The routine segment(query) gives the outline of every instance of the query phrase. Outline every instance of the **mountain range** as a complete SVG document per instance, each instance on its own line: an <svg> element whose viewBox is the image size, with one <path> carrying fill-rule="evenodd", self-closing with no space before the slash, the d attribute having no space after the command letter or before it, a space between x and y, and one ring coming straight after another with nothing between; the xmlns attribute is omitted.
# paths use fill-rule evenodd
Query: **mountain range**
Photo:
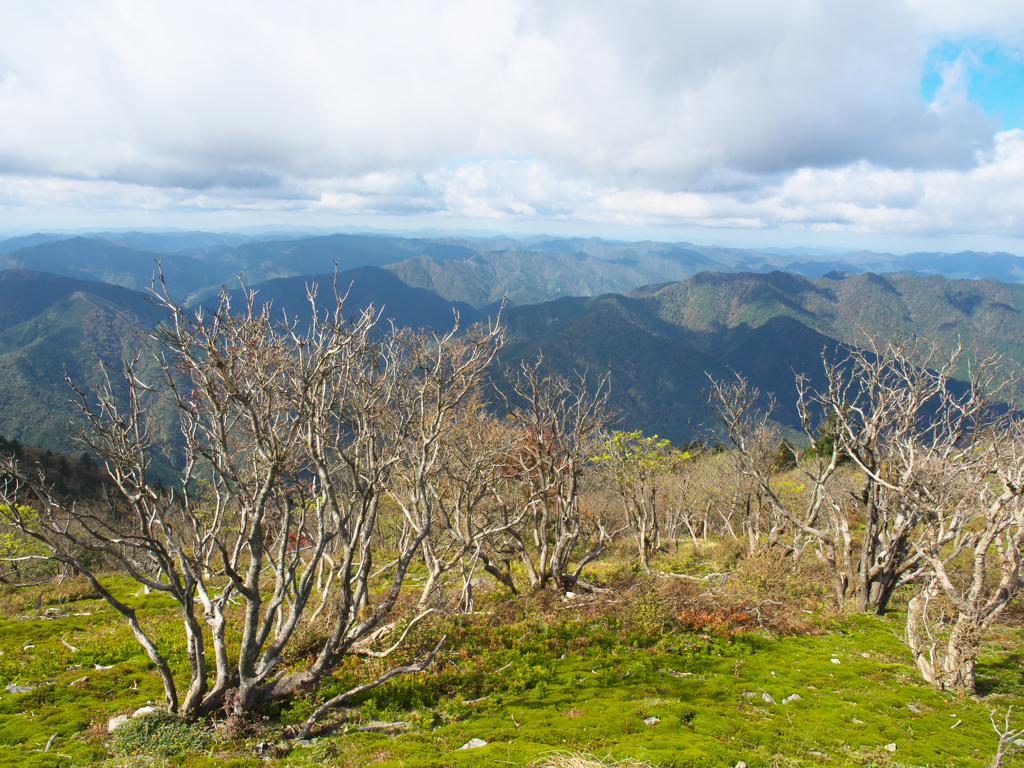
<svg viewBox="0 0 1024 768"><path fill-rule="evenodd" d="M959 337L979 355L1000 354L1008 374L1024 367L1024 285L988 279L949 279L940 275L854 273L835 270L814 279L787 272L739 272L700 270L688 277L592 295L537 299L546 292L599 291L619 274L639 280L643 270L668 269L670 264L706 265L707 255L678 248L637 248L628 269L618 270L609 256L527 248L457 257L464 244L377 240L344 240L366 258L388 259L400 249L417 255L381 267L368 265L318 275L320 296L331 295L330 279L349 294L346 308L354 312L372 303L398 325L438 330L452 327L457 313L463 326L494 315L502 295L511 300L501 316L514 339L500 356L507 366L542 354L549 370L566 373L587 368L593 377L611 368L613 405L621 412L621 427L658 434L680 443L693 438L692 425L710 422L702 396L709 376L726 377L740 371L763 391L778 395L777 421L791 428L796 426L794 372L805 372L820 384L822 354L836 356L846 346L863 346L866 336L914 336L926 344L948 345ZM139 347L132 328L148 328L161 320L161 312L140 293L138 282L119 285L39 271L16 269L0 272L0 435L44 447L59 447L62 426L74 412L68 405L62 369L88 389L97 385L103 374L102 361L113 363ZM274 309L303 322L309 318L307 291L313 275L275 277L252 285L259 301L272 301ZM281 240L228 246L226 250L261 267L288 252ZM124 260L107 260L111 272L129 263L136 248L103 240L99 248ZM312 263L328 244L319 238L291 241ZM216 264L218 258L174 255L179 264ZM28 247L58 255L63 241Z"/></svg>
<svg viewBox="0 0 1024 768"><path fill-rule="evenodd" d="M836 249L746 249L655 241L619 242L597 238L507 237L458 237L406 238L387 235L282 233L128 232L98 232L87 237L40 233L0 241L0 269L29 269L106 282L141 291L151 285L158 262L177 298L191 304L215 294L221 285L237 286L239 275L248 287L273 279L344 271L364 266L386 267L408 285L437 293L450 301L464 302L480 310L505 298L513 305L530 304L568 296L587 296L624 291L650 284L681 280L703 271L728 273L781 271L816 279L830 274L895 273L942 276L958 279L992 279L1012 283L1024 281L1024 259L1007 253L910 253L902 256Z"/></svg>

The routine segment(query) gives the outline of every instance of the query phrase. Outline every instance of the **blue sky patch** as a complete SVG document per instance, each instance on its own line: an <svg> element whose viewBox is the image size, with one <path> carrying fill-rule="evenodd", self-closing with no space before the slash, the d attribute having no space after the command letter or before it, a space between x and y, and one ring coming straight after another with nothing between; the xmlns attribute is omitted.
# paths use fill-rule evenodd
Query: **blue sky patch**
<svg viewBox="0 0 1024 768"><path fill-rule="evenodd" d="M929 50L920 84L922 97L929 103L933 102L945 82L966 92L967 99L979 105L986 114L999 117L1002 130L1024 127L1024 51L988 40L974 39L946 40Z"/></svg>

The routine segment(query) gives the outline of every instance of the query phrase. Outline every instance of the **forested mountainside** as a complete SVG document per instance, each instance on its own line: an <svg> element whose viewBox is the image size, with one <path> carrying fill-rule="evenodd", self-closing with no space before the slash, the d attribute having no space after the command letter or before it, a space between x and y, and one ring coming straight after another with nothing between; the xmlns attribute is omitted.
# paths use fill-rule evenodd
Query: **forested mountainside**
<svg viewBox="0 0 1024 768"><path fill-rule="evenodd" d="M103 377L102 361L118 368L121 360L142 348L134 329L148 330L164 319L164 312L138 291L105 283L25 270L0 271L0 434L23 443L53 449L61 447L61 435L67 421L79 413L69 401L70 391L63 379L65 369L75 382L89 390L96 390ZM463 314L467 323L475 320L477 313L467 305L450 302L430 292L408 286L383 269L364 267L338 275L339 291L349 293L345 310L357 314L372 303L381 313L381 322L419 328L446 329L454 325L456 312ZM309 277L269 281L258 286L257 298L308 324L310 313L306 287L313 282ZM329 276L322 277L319 286L319 307L334 307L334 296ZM178 438L174 425L165 424L165 435L173 444ZM243 306L239 289L232 294L233 306ZM154 415L160 424L160 403L153 402Z"/></svg>
<svg viewBox="0 0 1024 768"><path fill-rule="evenodd" d="M619 295L563 300L506 311L505 319L517 340L502 356L507 362L543 352L552 365L562 370L588 366L592 371L613 370L613 402L623 411L623 427L655 431L678 442L693 438L688 423L709 421L701 392L708 386L705 371L716 377L729 375L730 368L746 376L763 392L775 392L779 402L778 419L789 426L796 426L794 372L806 373L820 386L822 353L834 357L843 345L863 346L867 336L915 336L924 343L953 344L958 336L975 355L1001 354L1005 373L1017 373L1024 363L1024 286L993 281L949 280L940 276L893 275L882 277L870 273L839 279L813 280L778 272L765 275L702 273L681 282L642 288Z"/></svg>
<svg viewBox="0 0 1024 768"><path fill-rule="evenodd" d="M349 235L333 235L312 238L258 241L228 246L217 244L202 246L191 245L172 252L149 250L124 242L98 237L89 238L79 237L31 245L0 253L0 269L28 269L105 282L141 291L150 287L158 264L178 301L186 303L197 301L216 293L221 285L237 286L239 275L249 287L274 278L330 273L336 268L343 271L362 266L381 266L419 255L428 255L434 258L465 258L475 253L468 248L417 240L375 238ZM142 236L130 238L155 248L161 244ZM196 242L196 237L183 242Z"/></svg>
<svg viewBox="0 0 1024 768"><path fill-rule="evenodd" d="M478 308L496 305L505 297L511 305L532 304L563 296L588 296L622 291L648 283L683 279L703 270L723 267L695 252L682 249L644 252L624 248L615 258L600 257L580 251L575 253L520 250L476 254L467 259L443 261L425 256L406 260L385 267L409 284L430 290L453 301L462 301Z"/></svg>
<svg viewBox="0 0 1024 768"><path fill-rule="evenodd" d="M805 372L820 384L821 354L836 356L843 345L863 346L866 334L915 336L925 343L951 344L959 337L977 355L1002 354L1006 373L1019 371L1024 361L1024 286L988 280L949 280L940 276L866 274L813 280L779 272L766 274L702 272L685 280L643 287L632 291L506 307L502 317L513 340L500 356L507 365L543 354L549 369L567 373L588 368L592 377L611 369L614 405L621 410L623 428L655 432L679 443L693 438L692 425L710 421L702 396L708 376L731 376L730 369L746 375L763 392L774 392L779 399L778 420L796 427L794 371ZM99 383L101 359L114 364L139 346L133 328L150 328L161 319L159 311L136 290L38 272L13 270L0 273L0 435L56 449L63 424L74 412L68 404L62 369L89 388ZM357 312L372 303L399 326L440 330L451 328L457 312L463 325L495 314L494 305L477 308L407 284L384 268L364 267L338 274L339 291L350 292L345 311ZM258 302L273 301L274 310L308 322L307 289L311 276L274 279L254 286ZM319 278L319 307L334 303L329 274ZM236 289L232 302L242 301Z"/></svg>
<svg viewBox="0 0 1024 768"><path fill-rule="evenodd" d="M162 319L162 314L138 292L104 283L24 270L0 271L0 434L23 443L55 449L60 448L62 432L68 420L75 412L68 401L71 393L63 380L64 372L86 389L95 390L103 379L103 361L117 367L124 356L133 356L140 346L133 328L151 328Z"/></svg>

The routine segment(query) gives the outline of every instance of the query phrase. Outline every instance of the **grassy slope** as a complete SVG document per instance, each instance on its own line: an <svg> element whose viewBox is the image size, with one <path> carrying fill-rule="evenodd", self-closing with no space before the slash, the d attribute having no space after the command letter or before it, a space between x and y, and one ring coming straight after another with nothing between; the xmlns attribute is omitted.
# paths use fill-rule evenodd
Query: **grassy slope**
<svg viewBox="0 0 1024 768"><path fill-rule="evenodd" d="M1024 703L1018 632L1004 629L987 647L978 670L983 697L958 699L921 684L899 639L902 615L839 617L805 614L797 635L758 629L730 635L709 627L719 615L669 578L651 584L618 580L617 592L598 605L588 598L551 603L527 597L515 602L495 594L473 617L455 617L413 631L413 648L426 649L442 631L451 638L443 658L426 673L397 679L365 697L349 713L353 727L372 719L414 721L415 729L397 736L363 733L342 734L345 716L340 712L310 747L285 752L278 741L282 726L300 721L322 697L386 666L380 661L353 661L319 692L275 708L263 730L231 741L215 736L203 755L189 755L177 761L190 766L255 765L431 766L522 765L551 750L584 750L603 756L642 758L660 766L730 766L742 759L752 767L773 765L980 766L993 755L996 741L985 708ZM0 629L0 682L39 685L30 693L0 694L0 766L95 764L107 758L102 727L110 716L161 699L159 682L122 621L78 584L71 583L48 591L41 611L33 609L37 590L5 596ZM118 594L138 608L144 625L156 634L163 650L180 661L181 639L169 601L157 595L137 595L133 585L115 580ZM486 748L458 750L472 737L488 741ZM269 743L269 761L252 753L259 741ZM54 732L57 736L50 754L38 751ZM76 601L54 606L61 592L69 592ZM661 720L653 726L642 721L651 715ZM782 704L793 693L802 699Z"/></svg>

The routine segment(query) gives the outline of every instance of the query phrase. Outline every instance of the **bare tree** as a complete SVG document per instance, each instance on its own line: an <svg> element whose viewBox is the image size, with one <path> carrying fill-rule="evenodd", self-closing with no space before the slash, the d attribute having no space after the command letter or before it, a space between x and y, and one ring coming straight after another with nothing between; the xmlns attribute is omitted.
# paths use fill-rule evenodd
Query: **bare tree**
<svg viewBox="0 0 1024 768"><path fill-rule="evenodd" d="M164 376L152 386L141 381L135 361L126 364L122 398L109 381L95 405L87 394L76 391L89 426L77 435L81 443L102 460L121 493L103 513L57 500L38 479L5 464L7 522L47 547L47 555L86 575L110 604L123 613L164 678L168 707L194 716L230 702L234 714L245 714L260 702L315 686L390 614L402 588L408 567L430 530L433 510L424 483L446 421L462 400L477 389L504 336L499 326L473 329L463 337L379 331L373 308L346 320L338 291L332 312L317 311L315 284L308 293L314 316L309 330L300 333L294 322L272 321L269 307L257 305L250 292L241 311L233 311L230 295L223 291L216 309L189 314L172 300L165 289L153 295L171 317L148 337ZM192 675L186 697L179 703L175 683L151 640L139 628L131 608L117 601L102 585L102 579L74 554L77 550L102 552L143 585L172 595L181 607ZM154 447L141 395L156 391L177 410L185 440L182 491L170 497L159 494L147 478ZM371 607L370 582L378 510L385 495L399 503L415 532L400 550L389 586ZM306 668L277 677L284 649L300 623L309 620L310 597L319 581L334 617L321 650ZM225 605L236 595L245 601L239 643L229 651ZM209 626L217 679L210 688L202 622ZM15 502L31 494L42 511L35 520L18 514ZM398 466L413 468L414 484L400 487L393 482ZM335 553L326 587L317 576L329 548ZM195 498L199 479L208 479L211 499ZM318 710L303 729L306 734L324 710Z"/></svg>
<svg viewBox="0 0 1024 768"><path fill-rule="evenodd" d="M947 455L922 462L918 469L920 531L912 543L929 577L926 586L908 605L907 640L923 678L940 688L973 694L975 689L975 661L983 638L1021 589L1021 555L1024 536L1024 426L1017 419L1010 426L998 425L977 439L963 442ZM935 604L940 594L951 606L956 618L948 625L934 619Z"/></svg>
<svg viewBox="0 0 1024 768"><path fill-rule="evenodd" d="M514 444L515 430L511 422L497 418L486 407L480 395L463 404L453 417L441 439L436 470L431 476L428 488L437 510L431 535L424 540L423 552L429 575L419 603L426 605L433 590L445 573L459 569L462 577L462 602L468 612L473 606L473 576L478 566L516 594L510 570L502 570L498 565L500 558L497 548L505 532L518 526L526 513L522 506L511 501L516 489L509 487L508 458Z"/></svg>
<svg viewBox="0 0 1024 768"><path fill-rule="evenodd" d="M540 373L543 361L540 357L536 363L523 362L518 370L505 369L505 378L513 394L510 398L499 392L517 426L517 438L508 459L516 477L525 485L525 526L506 532L506 541L521 557L533 586L542 588L552 584L562 592L572 587L595 588L580 579L583 568L604 551L608 537L601 520L584 520L579 504L580 480L590 455L597 448L600 431L608 421L609 374L600 377L594 392L588 391L586 371L571 378ZM569 562L580 541L590 541L591 548L579 561L574 572L569 573Z"/></svg>
<svg viewBox="0 0 1024 768"><path fill-rule="evenodd" d="M991 768L1001 768L1005 759L1012 757L1020 750L1014 748L1014 741L1024 735L1024 729L1011 729L1010 720L1013 708L1011 704L1008 708L1004 718L1003 728L1001 731L995 716L995 710L989 710L990 718L994 731L999 737L997 752L992 761Z"/></svg>
<svg viewBox="0 0 1024 768"><path fill-rule="evenodd" d="M951 466L969 456L961 448L996 426L990 406L1000 387L994 377L995 358L971 364L966 385L960 387L953 381L964 357L961 343L944 353L937 347L924 348L911 340L882 341L869 338L867 350L852 350L838 363L823 359L828 386L821 392L811 390L804 376L797 376L798 410L810 446L796 458L807 488L798 507L783 494L766 452L772 441L762 437L771 427L768 413L753 408L759 393L740 375L732 385L713 381L709 400L734 446L740 472L754 480L777 519L816 544L816 553L832 571L834 596L841 607L852 594L858 609L884 612L895 590L921 577L930 568L916 539L926 514L938 507L944 492L933 469L938 465ZM863 515L865 523L857 554L853 532L852 515ZM848 461L858 472L838 472L843 463Z"/></svg>
<svg viewBox="0 0 1024 768"><path fill-rule="evenodd" d="M751 387L746 377L736 374L733 382L725 382L711 379L711 388L706 394L706 402L718 418L733 449L731 457L736 474L749 482L735 485L736 500L733 505L743 504L742 519L752 553L763 547L786 546L789 552L796 552L796 537L802 535L818 542L826 560L835 569L835 538L825 529L823 512L829 499L826 489L828 481L835 469L836 460L821 462L814 459L800 463L799 469L810 482L810 491L794 498L779 481L776 461L782 439L782 433L770 419L775 405L773 398L769 396L767 409L759 410L755 405L760 397L759 389ZM790 543L783 542L784 533L794 537ZM837 585L836 592L840 600L844 590Z"/></svg>
<svg viewBox="0 0 1024 768"><path fill-rule="evenodd" d="M853 562L849 528L843 506L833 503L843 534L843 574L855 591L858 611L872 607L883 613L895 589L920 577L927 567L912 539L938 487L926 482L936 464L962 460L967 456L960 447L995 426L991 407L995 396L1006 385L995 381L995 357L970 364L966 386L958 386L954 380L963 363L964 349L959 340L950 351L905 339L883 341L868 337L866 350L852 349L845 360L833 363L825 360L828 389L801 401L801 415L809 428L812 418L811 399L823 410L829 427L825 435L832 444L831 464L846 456L864 476L863 486L849 490L857 496L865 521L858 562ZM824 435L808 429L816 448Z"/></svg>

